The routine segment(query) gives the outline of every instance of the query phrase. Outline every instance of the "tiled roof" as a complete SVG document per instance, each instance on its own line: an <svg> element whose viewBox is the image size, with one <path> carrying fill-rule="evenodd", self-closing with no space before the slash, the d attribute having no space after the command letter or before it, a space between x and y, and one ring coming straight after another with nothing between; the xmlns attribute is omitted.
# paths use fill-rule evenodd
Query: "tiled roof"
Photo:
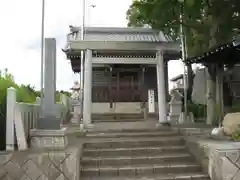
<svg viewBox="0 0 240 180"><path fill-rule="evenodd" d="M89 28L85 28L85 40L94 41L128 41L157 42L167 42L171 41L169 37L166 36L160 31L153 30L149 28L114 28L100 27L102 28L95 27L91 27ZM81 29L79 28L78 34L73 37L69 37L69 40L80 40L80 37Z"/></svg>

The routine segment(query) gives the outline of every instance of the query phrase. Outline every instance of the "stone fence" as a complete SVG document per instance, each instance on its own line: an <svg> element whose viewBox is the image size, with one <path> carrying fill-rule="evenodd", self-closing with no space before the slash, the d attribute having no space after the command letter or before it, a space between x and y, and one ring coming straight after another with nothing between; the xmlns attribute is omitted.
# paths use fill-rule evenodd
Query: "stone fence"
<svg viewBox="0 0 240 180"><path fill-rule="evenodd" d="M209 174L211 180L240 180L240 142L236 142L224 140L213 140L210 136L212 128L180 128L180 130L184 136L186 141L186 144L191 153L195 156L197 160L202 166L204 171Z"/></svg>
<svg viewBox="0 0 240 180"><path fill-rule="evenodd" d="M3 180L79 180L80 158L81 152L81 148L70 147L62 150L35 150L29 149L25 151L19 152L9 152L0 154L0 179Z"/></svg>
<svg viewBox="0 0 240 180"><path fill-rule="evenodd" d="M16 89L12 88L9 88L7 94L7 110L6 115L7 113L6 120L6 150L9 151L13 151L17 143L19 150L23 150L27 149L29 140L30 138L30 130L32 129L36 129L37 121L39 119L40 115L40 105L41 99L39 98L38 97L35 104L24 103L20 103L16 102ZM64 124L67 114L70 109L70 106L69 99L66 95L62 94L61 95L61 102L56 104L56 114L57 118L61 119L61 124Z"/></svg>

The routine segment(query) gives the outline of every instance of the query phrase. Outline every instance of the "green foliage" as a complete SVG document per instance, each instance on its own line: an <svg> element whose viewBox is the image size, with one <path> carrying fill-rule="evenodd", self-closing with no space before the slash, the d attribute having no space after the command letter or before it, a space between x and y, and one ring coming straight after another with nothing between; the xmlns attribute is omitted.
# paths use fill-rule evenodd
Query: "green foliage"
<svg viewBox="0 0 240 180"><path fill-rule="evenodd" d="M134 0L127 13L127 18L129 22L129 26L139 26L149 25L155 29L162 30L163 32L174 40L179 39L180 21L181 10L184 15L184 20L183 24L186 37L187 47L189 56L197 55L207 50L211 47L226 42L238 33L239 33L240 21L240 0L234 0L223 1L215 0L185 0L183 4L178 1L180 0Z"/></svg>
<svg viewBox="0 0 240 180"><path fill-rule="evenodd" d="M56 102L60 102L60 95L61 95L58 91L56 94Z"/></svg>
<svg viewBox="0 0 240 180"><path fill-rule="evenodd" d="M197 104L191 103L189 103L188 106L188 111L193 113L194 118L198 119L201 118L205 118L206 116L206 105Z"/></svg>
<svg viewBox="0 0 240 180"><path fill-rule="evenodd" d="M11 87L18 88L18 87L14 82L12 76L9 74L4 75L6 76L2 76L1 74L0 79L0 103L1 105L5 103L6 102L7 88Z"/></svg>
<svg viewBox="0 0 240 180"><path fill-rule="evenodd" d="M56 91L56 102L60 102L60 95L63 94L67 95L69 98L71 95L71 93L66 91ZM39 91L34 91L36 96L37 97L41 97L41 92Z"/></svg>
<svg viewBox="0 0 240 180"><path fill-rule="evenodd" d="M7 69L5 69L5 73L4 74L0 73L0 105L3 106L1 109L5 106L6 102L7 90L9 87L12 87L16 89L17 95L16 93L17 102L20 102L33 103L36 101L36 97L40 97L40 91L35 91L34 87L33 87L30 85L20 85L20 86L15 83L12 75L7 72ZM60 94L64 94L68 96L70 96L70 93L65 91L57 91L56 94L56 102L59 102L60 100Z"/></svg>
<svg viewBox="0 0 240 180"><path fill-rule="evenodd" d="M71 93L67 91L60 91L61 94L64 94L69 97L71 96Z"/></svg>
<svg viewBox="0 0 240 180"><path fill-rule="evenodd" d="M229 113L240 112L240 104L236 104L232 106L230 110L229 108Z"/></svg>
<svg viewBox="0 0 240 180"><path fill-rule="evenodd" d="M17 102L25 102L30 103L35 102L36 98L35 92L30 89L29 90L29 85L27 86L23 85L19 86L15 83L12 75L7 72L7 70L5 70L5 74L0 76L0 103L2 107L1 109L5 109L4 106L5 108L7 93L7 89L10 87L12 87L16 89L17 95L16 93Z"/></svg>
<svg viewBox="0 0 240 180"><path fill-rule="evenodd" d="M35 93L30 90L29 90L27 86L21 85L22 86L18 87L17 92L17 102L20 102L33 103L36 101L36 97Z"/></svg>
<svg viewBox="0 0 240 180"><path fill-rule="evenodd" d="M240 132L233 134L231 137L232 140L236 141L240 141Z"/></svg>

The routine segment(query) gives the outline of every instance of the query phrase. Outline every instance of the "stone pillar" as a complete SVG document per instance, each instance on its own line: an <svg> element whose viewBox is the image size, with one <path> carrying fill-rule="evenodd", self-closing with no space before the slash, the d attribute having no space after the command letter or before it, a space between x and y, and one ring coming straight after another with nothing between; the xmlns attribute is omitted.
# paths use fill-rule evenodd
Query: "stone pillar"
<svg viewBox="0 0 240 180"><path fill-rule="evenodd" d="M44 86L43 109L43 115L37 122L37 129L30 129L31 143L31 148L64 148L68 145L68 140L66 134L65 135L66 129L64 128L60 129L61 118L57 117L56 94L56 40L53 38L45 38L45 53L44 76L45 80L44 82Z"/></svg>
<svg viewBox="0 0 240 180"><path fill-rule="evenodd" d="M169 92L169 84L168 69L168 61L166 61L168 60L164 61L164 68L165 82L166 94L166 98L168 98L169 94L168 90Z"/></svg>
<svg viewBox="0 0 240 180"><path fill-rule="evenodd" d="M62 105L63 103L64 107L66 107L67 110L69 110L69 103L68 96L64 94L61 93L60 96L60 101Z"/></svg>
<svg viewBox="0 0 240 180"><path fill-rule="evenodd" d="M166 93L165 83L164 68L164 62L163 55L161 51L158 51L156 55L157 61L156 67L157 71L157 86L158 100L159 122L160 124L164 124L167 123L167 110Z"/></svg>
<svg viewBox="0 0 240 180"><path fill-rule="evenodd" d="M88 49L86 51L85 63L84 80L84 91L83 108L83 123L85 127L88 127L91 123L91 115L92 97L92 50Z"/></svg>
<svg viewBox="0 0 240 180"><path fill-rule="evenodd" d="M151 113L155 113L155 94L154 89L149 89L148 92L148 112Z"/></svg>
<svg viewBox="0 0 240 180"><path fill-rule="evenodd" d="M56 119L56 40L53 38L46 38L45 41L45 54L44 75L44 79L45 77L44 85L44 89L43 108L43 114L42 118L38 120L37 128L40 129L60 129L60 119Z"/></svg>
<svg viewBox="0 0 240 180"><path fill-rule="evenodd" d="M146 98L145 93L146 93L145 82L145 66L142 66L141 70L140 74L141 73L139 78L141 78L141 95L142 107L144 118L144 120L147 120L148 118L148 109L146 100L145 96Z"/></svg>
<svg viewBox="0 0 240 180"><path fill-rule="evenodd" d="M16 89L15 89L11 87L7 89L7 101L6 118L6 150L8 151L12 151L14 150L15 140L15 133L14 124L15 114L16 96Z"/></svg>

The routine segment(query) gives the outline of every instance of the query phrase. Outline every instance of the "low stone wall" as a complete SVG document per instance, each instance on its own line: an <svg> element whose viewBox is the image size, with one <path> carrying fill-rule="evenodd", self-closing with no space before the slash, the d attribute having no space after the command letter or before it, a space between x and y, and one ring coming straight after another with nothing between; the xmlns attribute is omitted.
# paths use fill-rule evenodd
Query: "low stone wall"
<svg viewBox="0 0 240 180"><path fill-rule="evenodd" d="M212 180L239 180L240 178L240 145L239 143L238 147L231 146L231 145L227 147L217 147L220 149L212 149L210 154L209 161L209 173Z"/></svg>
<svg viewBox="0 0 240 180"><path fill-rule="evenodd" d="M3 180L79 180L79 172L80 166L79 168L80 161L79 163L81 151L79 148L69 148L64 150L45 150L42 152L38 151L30 152L29 151L9 153L4 153L0 154L0 179Z"/></svg>
<svg viewBox="0 0 240 180"><path fill-rule="evenodd" d="M197 160L202 166L204 171L209 174L212 180L240 180L240 142L223 141L210 139L210 135L211 129L207 128L180 128L180 132L181 131L185 138L187 147L188 147L190 152L195 156Z"/></svg>

